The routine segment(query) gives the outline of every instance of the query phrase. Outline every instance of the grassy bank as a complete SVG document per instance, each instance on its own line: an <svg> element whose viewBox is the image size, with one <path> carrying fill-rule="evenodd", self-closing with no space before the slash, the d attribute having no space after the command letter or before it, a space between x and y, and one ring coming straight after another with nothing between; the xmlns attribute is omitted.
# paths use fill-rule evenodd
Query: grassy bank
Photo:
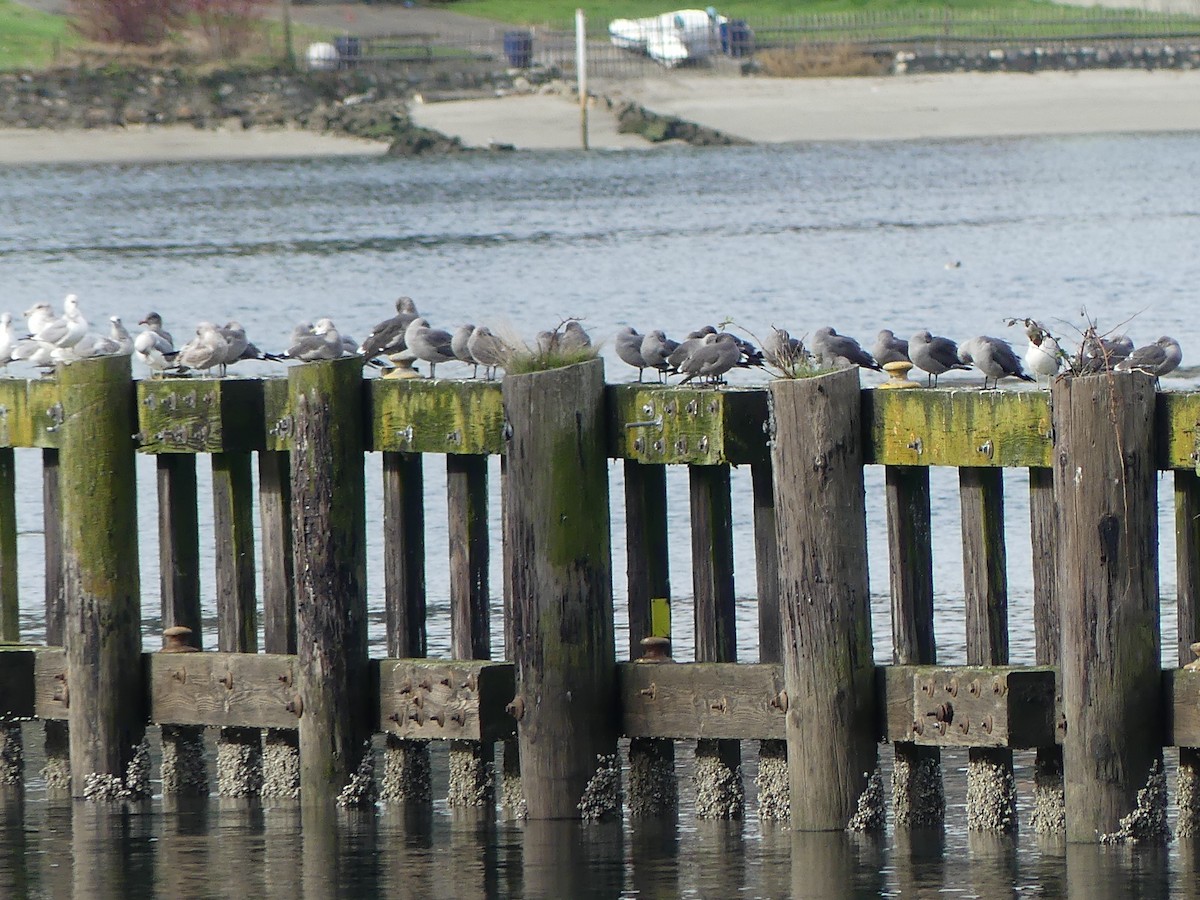
<svg viewBox="0 0 1200 900"><path fill-rule="evenodd" d="M77 43L77 38L70 30L64 17L48 15L14 3L9 0L0 0L0 70L6 69L48 66L62 50Z"/></svg>

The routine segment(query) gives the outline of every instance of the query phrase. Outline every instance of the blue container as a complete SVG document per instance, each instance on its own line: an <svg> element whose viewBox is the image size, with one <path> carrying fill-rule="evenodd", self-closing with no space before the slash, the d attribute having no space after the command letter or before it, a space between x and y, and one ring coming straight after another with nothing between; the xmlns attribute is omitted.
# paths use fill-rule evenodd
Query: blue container
<svg viewBox="0 0 1200 900"><path fill-rule="evenodd" d="M513 31L504 33L503 44L504 52L510 66L517 68L528 68L531 64L533 40L532 33L527 31Z"/></svg>
<svg viewBox="0 0 1200 900"><path fill-rule="evenodd" d="M333 42L338 54L340 64L344 67L349 67L355 65L361 59L362 51L360 38L353 36L339 36L334 38Z"/></svg>
<svg viewBox="0 0 1200 900"><path fill-rule="evenodd" d="M753 55L754 49L754 33L746 21L742 20L733 20L719 24L719 28L722 52L732 57L741 58Z"/></svg>

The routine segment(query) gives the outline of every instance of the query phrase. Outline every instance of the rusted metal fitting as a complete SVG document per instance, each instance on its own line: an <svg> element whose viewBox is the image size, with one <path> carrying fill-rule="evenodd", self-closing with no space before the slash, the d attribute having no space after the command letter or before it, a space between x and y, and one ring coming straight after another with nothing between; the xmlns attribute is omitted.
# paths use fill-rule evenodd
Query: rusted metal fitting
<svg viewBox="0 0 1200 900"><path fill-rule="evenodd" d="M177 625L169 627L163 631L163 646L160 652L169 653L179 653L198 652L197 648L190 645L189 639L193 632L189 627Z"/></svg>
<svg viewBox="0 0 1200 900"><path fill-rule="evenodd" d="M787 713L789 706L789 698L786 689L779 692L776 696L772 698L769 705L783 713Z"/></svg>
<svg viewBox="0 0 1200 900"><path fill-rule="evenodd" d="M285 709L288 711L293 713L297 718L301 718L303 714L304 706L303 700L299 695L295 695L291 701L285 705Z"/></svg>
<svg viewBox="0 0 1200 900"><path fill-rule="evenodd" d="M525 703L523 698L519 696L513 699L510 703L505 706L505 711L514 718L518 722L523 719L525 708Z"/></svg>
<svg viewBox="0 0 1200 900"><path fill-rule="evenodd" d="M649 636L641 639L640 643L643 649L643 654L637 662L659 662L672 661L671 654L671 641L669 637Z"/></svg>

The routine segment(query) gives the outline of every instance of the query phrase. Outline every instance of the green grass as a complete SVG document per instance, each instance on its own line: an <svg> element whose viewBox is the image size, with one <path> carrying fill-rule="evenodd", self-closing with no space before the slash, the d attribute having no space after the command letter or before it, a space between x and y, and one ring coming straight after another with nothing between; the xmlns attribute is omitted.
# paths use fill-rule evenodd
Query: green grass
<svg viewBox="0 0 1200 900"><path fill-rule="evenodd" d="M7 0L0 0L0 70L44 67L51 64L59 51L78 42L77 38L69 28L65 18L41 13Z"/></svg>

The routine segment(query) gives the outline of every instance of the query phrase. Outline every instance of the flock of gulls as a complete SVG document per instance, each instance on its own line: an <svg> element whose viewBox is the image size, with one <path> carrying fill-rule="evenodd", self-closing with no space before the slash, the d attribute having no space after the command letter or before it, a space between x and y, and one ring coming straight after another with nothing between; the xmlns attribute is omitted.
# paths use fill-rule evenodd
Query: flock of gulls
<svg viewBox="0 0 1200 900"><path fill-rule="evenodd" d="M194 336L177 348L159 313L151 312L138 323L145 329L133 337L117 316L110 316L107 334L92 333L75 294L65 298L61 315L43 301L25 311L26 332L19 337L11 313L0 314L0 366L18 359L43 368L87 358L133 354L156 376L207 373L226 374L229 366L245 359L315 361L360 354L368 364L411 372L416 362L428 363L431 378L439 364L462 363L490 379L518 353L567 356L597 352L591 338L576 319L568 319L552 330L538 333L534 348L498 336L486 326L464 325L453 331L432 328L409 296L397 299L394 315L379 323L361 344L339 331L329 317L297 324L283 353L267 353L251 343L239 322L200 322ZM769 367L786 376L854 365L878 371L914 368L925 373L931 387L946 371L977 369L983 374L985 390L1007 377L1032 382L1055 377L1065 367L1078 374L1135 370L1159 377L1177 369L1183 357L1179 343L1168 335L1140 348L1125 334L1099 335L1093 326L1085 331L1075 353L1069 354L1043 324L1029 318L1009 321L1008 325L1023 324L1029 343L1022 358L1005 339L984 335L959 342L921 330L905 341L888 328L880 331L869 353L853 338L826 326L816 330L806 344L780 328L772 328L759 349L748 340L708 324L676 342L659 329L643 334L626 325L615 334L614 351L623 362L637 369L639 382L649 368L663 381L669 376L682 375L681 382L720 384L733 368Z"/></svg>

